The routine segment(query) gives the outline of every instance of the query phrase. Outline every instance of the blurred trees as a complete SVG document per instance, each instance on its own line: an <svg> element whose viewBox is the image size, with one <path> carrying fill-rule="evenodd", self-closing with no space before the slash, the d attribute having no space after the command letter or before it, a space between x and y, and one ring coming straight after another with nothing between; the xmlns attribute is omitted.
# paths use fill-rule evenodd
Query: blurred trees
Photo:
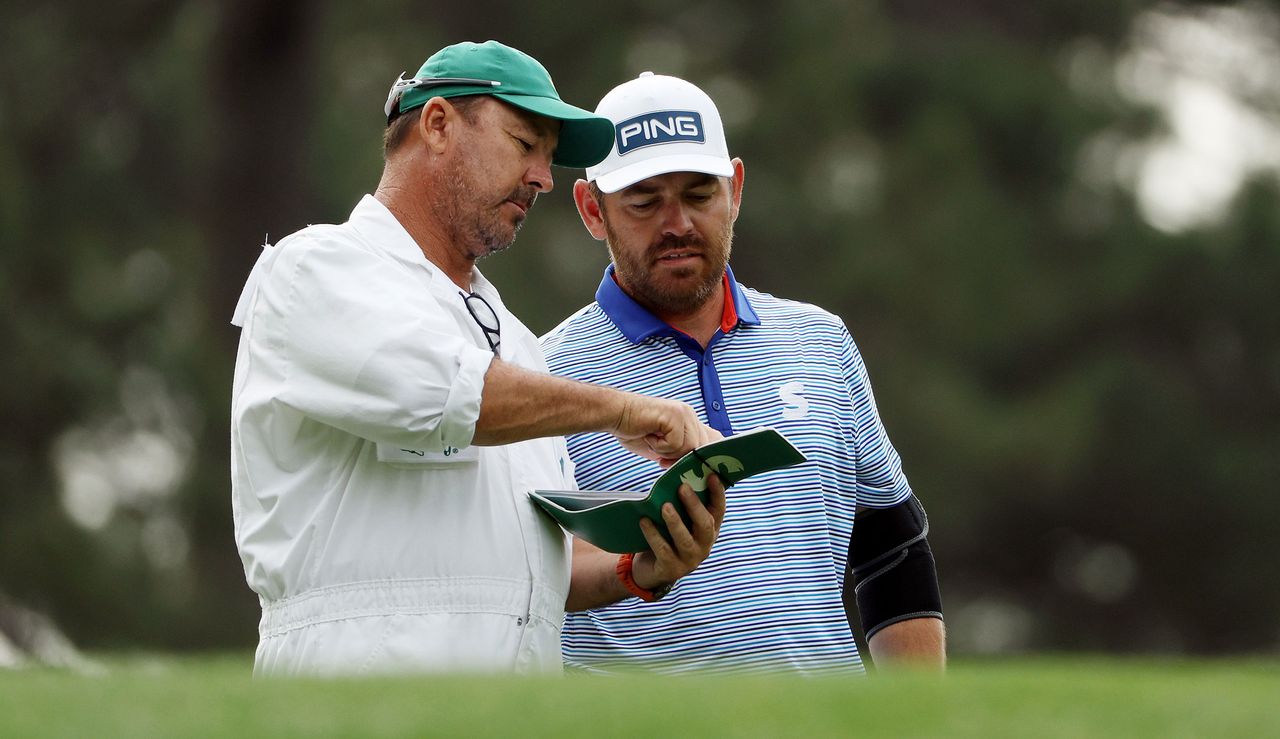
<svg viewBox="0 0 1280 739"><path fill-rule="evenodd" d="M820 304L845 318L865 354L885 422L931 515L953 640L958 649L1242 650L1276 647L1280 581L1266 548L1280 537L1280 308L1280 218L1276 169L1256 168L1220 216L1180 229L1152 227L1134 164L1172 133L1169 111L1126 90L1120 68L1139 52L1144 17L1196 18L1232 6L1094 2L678 3L563 9L482 1L436 8L397 0L363 4L127 1L113 5L25 4L0 8L0 254L5 421L0 436L0 590L51 613L76 640L94 646L204 647L252 644L258 610L235 557L228 500L227 407L236 333L226 322L263 237L274 240L310 222L340 222L380 173L381 103L390 80L448 42L497 38L537 56L552 72L565 99L590 108L612 86L646 69L686 76L716 97L748 176L733 261L740 280L767 291ZM537 333L589 300L608 256L582 229L566 193L580 172L561 170L513 249L480 265ZM1280 120L1280 91L1262 82L1239 96L1273 126ZM1274 7L1245 2L1243 16L1264 39L1276 35Z"/></svg>

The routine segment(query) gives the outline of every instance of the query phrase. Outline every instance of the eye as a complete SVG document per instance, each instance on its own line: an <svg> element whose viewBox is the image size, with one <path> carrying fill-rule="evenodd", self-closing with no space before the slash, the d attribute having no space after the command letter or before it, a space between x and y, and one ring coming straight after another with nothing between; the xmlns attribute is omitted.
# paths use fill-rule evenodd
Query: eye
<svg viewBox="0 0 1280 739"><path fill-rule="evenodd" d="M525 139L521 137L517 136L513 136L520 146L525 153L531 152L533 149L533 144Z"/></svg>
<svg viewBox="0 0 1280 739"><path fill-rule="evenodd" d="M637 201L630 204L631 209L642 211L651 209L656 203L656 199L648 199L650 200Z"/></svg>

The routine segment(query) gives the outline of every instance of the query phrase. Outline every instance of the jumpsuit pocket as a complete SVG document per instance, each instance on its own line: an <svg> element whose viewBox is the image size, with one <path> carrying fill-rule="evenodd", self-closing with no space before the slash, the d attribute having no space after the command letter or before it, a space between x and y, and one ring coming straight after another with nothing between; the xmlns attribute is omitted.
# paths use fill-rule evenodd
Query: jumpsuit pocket
<svg viewBox="0 0 1280 739"><path fill-rule="evenodd" d="M377 443L377 461L398 466L426 466L435 467L474 464L479 461L480 450L477 446L457 447L447 447L435 449L422 449L402 448L392 444Z"/></svg>

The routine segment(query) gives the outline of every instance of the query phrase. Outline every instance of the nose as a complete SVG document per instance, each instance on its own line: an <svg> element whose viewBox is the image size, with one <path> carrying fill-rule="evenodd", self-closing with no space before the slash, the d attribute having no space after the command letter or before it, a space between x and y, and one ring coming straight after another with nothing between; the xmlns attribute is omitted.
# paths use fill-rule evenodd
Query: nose
<svg viewBox="0 0 1280 739"><path fill-rule="evenodd" d="M679 199L675 199L663 207L661 225L663 233L680 237L692 234L694 229L692 221L683 203Z"/></svg>
<svg viewBox="0 0 1280 739"><path fill-rule="evenodd" d="M552 191L554 184L551 169L551 160L549 156L543 157L535 157L534 163L525 172L525 184L539 193L546 193Z"/></svg>

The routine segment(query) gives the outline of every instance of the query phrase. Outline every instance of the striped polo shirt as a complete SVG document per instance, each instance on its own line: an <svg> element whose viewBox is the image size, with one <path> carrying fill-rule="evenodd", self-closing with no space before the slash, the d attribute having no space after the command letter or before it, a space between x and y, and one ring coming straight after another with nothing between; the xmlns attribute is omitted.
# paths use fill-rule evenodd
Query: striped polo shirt
<svg viewBox="0 0 1280 739"><path fill-rule="evenodd" d="M841 319L812 305L782 299L738 285L729 270L726 281L732 300L722 325L704 351L696 341L653 316L619 289L608 266L593 303L576 312L541 340L552 373L648 395L676 399L690 404L704 421L726 435L766 426L779 430L809 458L804 464L754 476L730 488L722 530L708 558L659 602L647 603L633 597L604 608L567 615L562 639L565 664L586 669L640 668L663 672L789 670L807 673L856 673L864 671L840 598L856 506L889 507L912 495L898 456L881 423L861 356ZM567 438L577 483L583 489L648 489L662 470L654 463L627 452L607 433L586 433Z"/></svg>

